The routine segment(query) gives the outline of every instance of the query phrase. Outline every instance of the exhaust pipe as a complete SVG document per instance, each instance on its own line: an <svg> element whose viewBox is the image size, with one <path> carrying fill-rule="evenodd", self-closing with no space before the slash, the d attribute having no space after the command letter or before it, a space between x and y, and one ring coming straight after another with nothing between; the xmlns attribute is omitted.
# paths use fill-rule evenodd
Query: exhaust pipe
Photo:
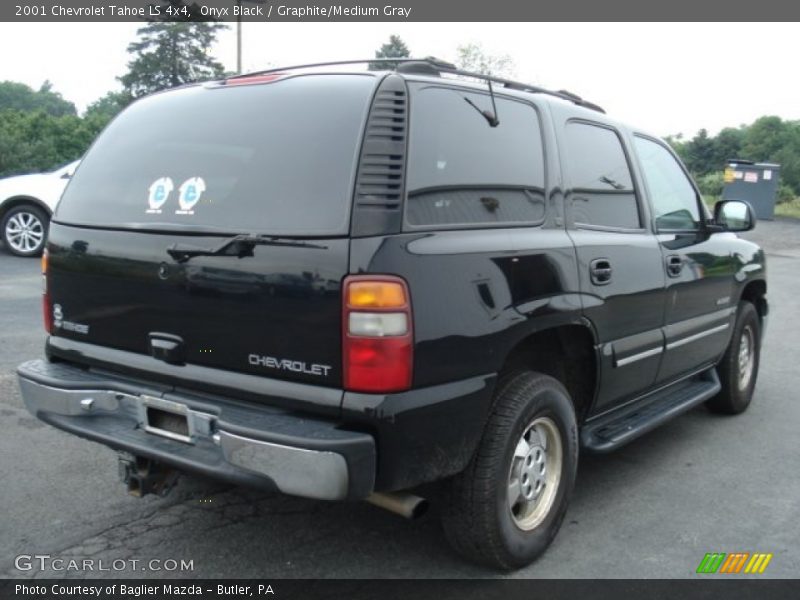
<svg viewBox="0 0 800 600"><path fill-rule="evenodd" d="M405 492L375 492L366 498L367 502L411 520L421 517L427 510L429 505L427 500L421 497Z"/></svg>

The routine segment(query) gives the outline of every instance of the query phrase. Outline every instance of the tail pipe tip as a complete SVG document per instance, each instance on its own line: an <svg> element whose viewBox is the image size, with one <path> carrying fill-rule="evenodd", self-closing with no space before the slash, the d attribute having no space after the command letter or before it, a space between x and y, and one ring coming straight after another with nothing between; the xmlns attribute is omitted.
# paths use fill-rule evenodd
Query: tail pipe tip
<svg viewBox="0 0 800 600"><path fill-rule="evenodd" d="M375 492L366 498L367 502L411 520L419 518L427 512L429 505L428 501L424 498L409 493L401 492Z"/></svg>

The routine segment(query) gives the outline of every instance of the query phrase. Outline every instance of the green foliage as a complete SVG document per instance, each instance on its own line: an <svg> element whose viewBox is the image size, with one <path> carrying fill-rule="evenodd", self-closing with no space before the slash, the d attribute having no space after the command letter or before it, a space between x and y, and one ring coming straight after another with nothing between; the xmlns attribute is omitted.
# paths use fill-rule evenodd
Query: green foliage
<svg viewBox="0 0 800 600"><path fill-rule="evenodd" d="M132 98L123 92L108 92L107 94L94 102L87 107L84 117L88 119L98 119L103 120L107 123L123 109L132 102Z"/></svg>
<svg viewBox="0 0 800 600"><path fill-rule="evenodd" d="M41 110L26 112L15 110L5 110L0 113L0 176L5 176L40 171L45 171L79 158L85 151L97 134L96 126L74 115L53 116Z"/></svg>
<svg viewBox="0 0 800 600"><path fill-rule="evenodd" d="M722 170L708 173L697 178L696 181L702 195L713 197L719 197L722 193L724 182L724 178Z"/></svg>
<svg viewBox="0 0 800 600"><path fill-rule="evenodd" d="M480 44L474 43L458 46L456 64L460 69L485 75L493 75L499 77L514 78L516 67L512 58L507 55L500 55L496 56L488 54Z"/></svg>
<svg viewBox="0 0 800 600"><path fill-rule="evenodd" d="M129 64L129 72L120 78L126 89L122 92L110 92L87 107L84 117L78 117L74 104L65 100L46 81L37 92L22 83L0 82L0 177L31 172L46 171L81 157L97 135L111 119L137 97L169 87L222 76L224 67L206 54L216 38L216 31L227 26L216 23L152 22L138 30L140 39L129 45L128 51L136 56ZM188 9L190 13L197 8L193 3ZM176 0L171 5L183 5Z"/></svg>
<svg viewBox="0 0 800 600"><path fill-rule="evenodd" d="M704 189L705 184L709 190L716 187L717 178L721 179L727 161L736 158L752 160L756 162L773 162L781 165L781 187L779 191L779 201L787 201L800 193L800 121L785 121L775 116L766 116L760 118L750 125L743 125L737 128L724 128L716 137L710 137L705 129L701 130L690 140L685 140L679 135L666 138L695 177L704 194L717 195Z"/></svg>
<svg viewBox="0 0 800 600"><path fill-rule="evenodd" d="M88 106L83 118L89 130L94 131L95 135L102 131L109 122L122 110L130 104L133 100L126 92L109 92L108 93Z"/></svg>
<svg viewBox="0 0 800 600"><path fill-rule="evenodd" d="M701 129L686 149L686 159L687 165L693 172L700 173L708 173L714 170L715 160L714 141L708 137L708 133L705 129Z"/></svg>
<svg viewBox="0 0 800 600"><path fill-rule="evenodd" d="M410 57L410 50L400 37L396 35L390 35L389 41L381 46L375 53L375 59L400 58L406 58ZM379 62L369 63L369 70L382 70L387 68L387 64Z"/></svg>
<svg viewBox="0 0 800 600"><path fill-rule="evenodd" d="M668 143L684 163L687 164L687 145L683 139L683 134L677 134L675 135L671 135L665 136L664 140Z"/></svg>
<svg viewBox="0 0 800 600"><path fill-rule="evenodd" d="M37 92L23 83L5 81L0 83L0 111L8 110L25 111L41 111L51 116L77 115L75 105L65 100L60 94L52 90L52 85L49 81L45 81Z"/></svg>
<svg viewBox="0 0 800 600"><path fill-rule="evenodd" d="M797 197L792 188L785 183L781 182L778 189L777 196L777 204L792 202Z"/></svg>
<svg viewBox="0 0 800 600"><path fill-rule="evenodd" d="M123 94L111 92L88 107L85 115L81 118L75 114L74 105L65 101L48 87L45 92L51 97L43 103L16 104L14 108L0 108L0 177L36 172L47 171L81 157L97 135L106 125L130 100ZM27 87L19 83L5 88ZM70 111L63 111L64 105L69 105ZM20 106L33 106L29 109L21 109ZM52 99L58 99L62 105Z"/></svg>
<svg viewBox="0 0 800 600"><path fill-rule="evenodd" d="M786 138L784 124L779 117L770 116L760 118L748 127L742 148L743 154L752 160L771 160L767 157L772 157L782 148Z"/></svg>
<svg viewBox="0 0 800 600"><path fill-rule="evenodd" d="M795 199L777 204L775 211L775 215L790 217L800 219L800 198L793 198Z"/></svg>
<svg viewBox="0 0 800 600"><path fill-rule="evenodd" d="M744 155L742 147L745 139L746 133L745 129L741 128L724 128L713 140L714 145L712 169L721 169L720 165L724 166L727 161L733 158L739 158Z"/></svg>
<svg viewBox="0 0 800 600"><path fill-rule="evenodd" d="M128 52L136 57L128 64L128 73L119 78L127 94L132 98L136 98L159 91L188 83L220 78L224 75L223 65L207 54L208 50L216 40L217 31L228 26L218 23L186 22L152 22L136 31L141 38L128 46Z"/></svg>

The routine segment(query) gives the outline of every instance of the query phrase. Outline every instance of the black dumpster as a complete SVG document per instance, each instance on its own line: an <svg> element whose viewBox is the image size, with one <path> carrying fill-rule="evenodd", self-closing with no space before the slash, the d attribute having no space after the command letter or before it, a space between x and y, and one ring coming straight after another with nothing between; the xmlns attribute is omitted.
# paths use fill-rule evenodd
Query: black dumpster
<svg viewBox="0 0 800 600"><path fill-rule="evenodd" d="M728 200L744 200L751 204L758 219L770 220L774 218L774 212L779 182L780 165L769 163L756 163L752 161L736 159L728 161L724 174L724 186L721 199Z"/></svg>

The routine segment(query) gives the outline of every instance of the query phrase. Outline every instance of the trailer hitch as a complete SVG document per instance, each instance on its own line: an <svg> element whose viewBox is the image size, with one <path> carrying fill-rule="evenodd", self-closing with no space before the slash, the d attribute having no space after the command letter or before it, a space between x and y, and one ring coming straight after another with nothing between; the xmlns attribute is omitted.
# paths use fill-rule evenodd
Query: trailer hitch
<svg viewBox="0 0 800 600"><path fill-rule="evenodd" d="M142 497L148 494L155 494L161 497L165 497L177 483L179 473L173 469L150 459L125 453L119 453L119 474L122 481L127 487L129 494L138 497Z"/></svg>

